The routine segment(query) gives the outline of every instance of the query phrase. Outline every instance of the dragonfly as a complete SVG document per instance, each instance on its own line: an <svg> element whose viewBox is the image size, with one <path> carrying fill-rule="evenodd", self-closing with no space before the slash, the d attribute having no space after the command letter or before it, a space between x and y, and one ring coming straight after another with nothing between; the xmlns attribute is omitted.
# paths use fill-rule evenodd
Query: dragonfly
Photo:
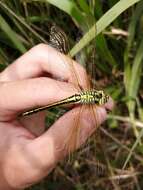
<svg viewBox="0 0 143 190"><path fill-rule="evenodd" d="M78 89L79 93L74 94L71 96L45 106L35 108L26 111L21 114L20 115L20 116L25 117L32 114L42 111L47 110L51 108L58 107L64 105L71 105L69 104L76 105L85 105L89 106L89 109L91 109L91 113L94 117L96 121L97 120L95 111L93 107L94 106L99 106L103 105L108 102L109 98L109 94L108 96L103 90L97 90L93 88L93 89L89 87L89 89L84 89L86 90L81 89L78 79L78 77L75 77L76 83L75 81L76 86ZM51 28L50 33L50 37L49 42L50 40L50 45L60 52L66 54L67 54L69 46L67 37L64 31L59 27L55 25L54 24ZM68 140L66 142L66 147L70 153L73 149L76 149L78 145L77 144L79 143L77 143L79 136L81 127L79 123L81 122L77 119L79 121L77 121L69 134ZM73 69L71 70L75 73L74 71L74 67L71 60L69 63L69 67ZM82 107L81 110L80 112L82 112Z"/></svg>

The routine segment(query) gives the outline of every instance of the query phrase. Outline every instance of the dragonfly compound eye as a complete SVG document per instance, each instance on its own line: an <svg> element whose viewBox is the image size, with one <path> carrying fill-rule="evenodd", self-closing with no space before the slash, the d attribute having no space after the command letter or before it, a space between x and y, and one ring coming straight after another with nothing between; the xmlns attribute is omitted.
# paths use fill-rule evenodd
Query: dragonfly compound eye
<svg viewBox="0 0 143 190"><path fill-rule="evenodd" d="M99 105L102 105L108 102L109 98L109 96L105 94L104 94L99 101Z"/></svg>
<svg viewBox="0 0 143 190"><path fill-rule="evenodd" d="M104 95L104 92L102 91L97 91L94 96L95 96L96 100L99 101L100 101L100 98L101 100Z"/></svg>

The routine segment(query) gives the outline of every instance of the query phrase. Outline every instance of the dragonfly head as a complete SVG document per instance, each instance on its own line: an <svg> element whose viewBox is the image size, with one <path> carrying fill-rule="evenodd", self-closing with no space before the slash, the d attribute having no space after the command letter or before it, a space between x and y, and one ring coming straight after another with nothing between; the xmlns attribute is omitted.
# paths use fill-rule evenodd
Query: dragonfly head
<svg viewBox="0 0 143 190"><path fill-rule="evenodd" d="M103 92L105 91L100 90L98 91L97 91L96 95L96 99L98 96L98 104L101 105L102 105L108 102L109 98L109 96L108 95Z"/></svg>

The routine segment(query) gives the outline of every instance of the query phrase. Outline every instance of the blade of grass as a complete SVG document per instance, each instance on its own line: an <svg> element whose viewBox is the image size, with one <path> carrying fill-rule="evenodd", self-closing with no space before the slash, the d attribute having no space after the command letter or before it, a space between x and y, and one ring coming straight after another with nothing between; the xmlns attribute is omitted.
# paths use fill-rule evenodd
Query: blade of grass
<svg viewBox="0 0 143 190"><path fill-rule="evenodd" d="M140 18L143 11L143 1L140 1L137 6L134 12L129 25L129 29L128 30L129 34L127 42L127 46L124 54L124 83L126 90L126 91L128 95L129 81L130 83L131 73L131 65L129 60L130 50L135 37L135 33L137 24L139 19Z"/></svg>
<svg viewBox="0 0 143 190"><path fill-rule="evenodd" d="M84 47L94 38L100 33L108 26L123 12L127 9L132 6L136 3L140 1L141 0L132 0L124 1L126 0L121 0L117 3L108 11L97 21L96 26L92 26L90 30L86 33L80 41L71 49L70 54L72 57L74 56ZM96 31L95 32L95 27L98 30Z"/></svg>
<svg viewBox="0 0 143 190"><path fill-rule="evenodd" d="M1 29L8 37L17 49L22 53L26 52L26 49L21 42L17 37L16 33L14 32L2 16L0 14L0 27Z"/></svg>
<svg viewBox="0 0 143 190"><path fill-rule="evenodd" d="M85 0L75 0L79 5L80 7L83 11L85 13L88 15L91 14L90 8L89 7Z"/></svg>
<svg viewBox="0 0 143 190"><path fill-rule="evenodd" d="M45 0L45 2L47 2L55 6L64 11L72 17L78 24L80 26L84 27L85 19L84 15L82 13L76 4L77 3L72 2L74 1L66 0L59 1L55 0Z"/></svg>
<svg viewBox="0 0 143 190"><path fill-rule="evenodd" d="M25 21L23 17L18 17L20 16L16 15L16 13L7 6L7 5L0 1L0 6L6 10L6 14L7 12L10 13L11 16L15 18L17 18L15 19L19 21L19 23L20 23L24 26L36 37L37 37L37 40L38 38L41 42L46 43L48 42L40 35L28 25Z"/></svg>
<svg viewBox="0 0 143 190"><path fill-rule="evenodd" d="M24 36L22 37L23 39L23 43L26 45L30 47L30 39L28 35L27 36L27 31L23 28L15 18L12 19L15 25L20 32L21 36ZM25 42L26 43L24 43L24 42Z"/></svg>
<svg viewBox="0 0 143 190"><path fill-rule="evenodd" d="M138 91L141 78L142 69L143 57L143 37L142 40L136 54L133 64L132 68L130 81L129 85L128 92L129 97L133 97L131 98L135 99ZM128 106L131 113L135 112L134 111L135 103L136 102L131 100L131 101L128 102Z"/></svg>
<svg viewBox="0 0 143 190"><path fill-rule="evenodd" d="M143 128L140 132L140 133L134 144L131 149L124 164L122 169L126 169L125 168L127 165L132 155L134 150L139 143L141 139L141 138L143 135Z"/></svg>
<svg viewBox="0 0 143 190"><path fill-rule="evenodd" d="M128 49L127 53L129 56L129 51L130 49L135 36L136 27L140 17L141 17L141 15L143 12L143 1L140 1L137 5L137 6L135 10L130 23L129 28L128 30L130 35L128 36L127 51Z"/></svg>
<svg viewBox="0 0 143 190"><path fill-rule="evenodd" d="M109 132L103 128L99 128L100 131L104 134L111 139L121 147L129 152L130 152L130 149L119 140L115 137L112 135L113 134ZM142 157L139 155L135 153L137 152L133 152L133 156L140 162L142 163Z"/></svg>
<svg viewBox="0 0 143 190"><path fill-rule="evenodd" d="M136 103L135 101L138 91L141 79L142 68L143 66L142 64L143 60L143 37L142 40L136 54L136 56L134 60L131 72L130 83L129 81L128 96L131 98L127 103L128 108L129 112L130 118L133 122L135 118L135 109ZM135 124L134 126L134 121L132 126L134 131L135 136L138 138L139 134L137 130Z"/></svg>
<svg viewBox="0 0 143 190"><path fill-rule="evenodd" d="M0 64L2 64L6 66L8 64L4 64L8 62L8 58L6 54L2 48L0 46Z"/></svg>
<svg viewBox="0 0 143 190"><path fill-rule="evenodd" d="M109 63L110 66L116 66L117 64L117 63L113 57L109 49L105 38L104 39L104 35L101 34L97 36L96 40L96 44L97 50L99 48L100 49L99 54L99 55L103 56L105 60ZM110 68L107 69L110 70Z"/></svg>

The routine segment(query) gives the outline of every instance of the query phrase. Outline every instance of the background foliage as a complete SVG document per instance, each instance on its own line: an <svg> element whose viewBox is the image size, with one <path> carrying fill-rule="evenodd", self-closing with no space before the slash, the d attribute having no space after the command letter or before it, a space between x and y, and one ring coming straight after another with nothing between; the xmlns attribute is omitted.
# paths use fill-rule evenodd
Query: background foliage
<svg viewBox="0 0 143 190"><path fill-rule="evenodd" d="M60 163L52 173L45 180L31 188L37 190L47 189L51 190L58 189L76 190L113 189L136 189L141 190L143 187L143 146L142 141L143 129L143 82L142 68L143 62L143 1L135 0L112 0L108 1L102 0L64 0L60 1L54 0L20 0L12 0L8 1L0 0L0 70L2 70L15 59L32 47L39 43L48 43L50 26L54 23L64 29L68 36L72 47L70 54L78 59L78 52L85 47L84 52L86 55L86 67L89 68L91 64L94 74L93 83L98 87L104 87L116 102L116 105L113 112L108 115L108 119L105 125L100 129L100 139L99 136L94 144L94 139L91 140L91 146L87 149L80 150L70 163ZM96 53L93 57L91 55L96 45ZM81 58L84 54L80 53Z"/></svg>

